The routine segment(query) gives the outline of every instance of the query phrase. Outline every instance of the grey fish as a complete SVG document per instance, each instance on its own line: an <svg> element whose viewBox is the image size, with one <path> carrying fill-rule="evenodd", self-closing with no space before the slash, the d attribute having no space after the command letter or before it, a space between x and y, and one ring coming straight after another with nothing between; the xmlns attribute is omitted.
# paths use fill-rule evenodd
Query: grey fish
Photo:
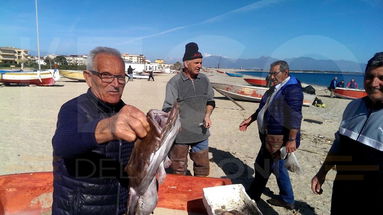
<svg viewBox="0 0 383 215"><path fill-rule="evenodd" d="M177 102L169 113L158 110L150 110L147 115L148 121L150 125L150 131L146 137L136 141L133 151L125 170L128 174L129 178L129 190L128 209L127 214L132 215L146 215L152 213L157 204L158 198L157 192L158 190L158 182L162 183L166 176L165 168L170 166L170 161L167 156L181 126L179 118L179 106Z"/></svg>

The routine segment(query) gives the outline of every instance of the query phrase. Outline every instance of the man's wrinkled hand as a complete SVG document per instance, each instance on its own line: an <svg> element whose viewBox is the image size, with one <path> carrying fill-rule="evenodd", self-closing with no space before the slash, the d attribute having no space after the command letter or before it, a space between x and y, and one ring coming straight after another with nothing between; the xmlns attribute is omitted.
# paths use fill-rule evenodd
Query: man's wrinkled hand
<svg viewBox="0 0 383 215"><path fill-rule="evenodd" d="M119 139L125 140L129 142L135 141L137 137L142 138L146 136L150 129L150 127L145 114L137 108L133 106L129 105L125 105L118 113L111 118L111 128L113 136Z"/></svg>

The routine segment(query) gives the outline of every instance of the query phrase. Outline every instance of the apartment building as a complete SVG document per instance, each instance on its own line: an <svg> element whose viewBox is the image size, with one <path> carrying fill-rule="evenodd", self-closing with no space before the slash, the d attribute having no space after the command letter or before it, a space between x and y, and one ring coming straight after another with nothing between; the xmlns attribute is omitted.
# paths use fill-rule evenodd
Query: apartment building
<svg viewBox="0 0 383 215"><path fill-rule="evenodd" d="M6 63L17 64L27 60L28 56L28 50L11 47L0 47L0 63Z"/></svg>
<svg viewBox="0 0 383 215"><path fill-rule="evenodd" d="M141 64L145 64L145 60L146 60L145 56L141 54L142 55L135 55L129 54L125 53L127 54L122 54L122 56L121 56L125 62L130 63Z"/></svg>

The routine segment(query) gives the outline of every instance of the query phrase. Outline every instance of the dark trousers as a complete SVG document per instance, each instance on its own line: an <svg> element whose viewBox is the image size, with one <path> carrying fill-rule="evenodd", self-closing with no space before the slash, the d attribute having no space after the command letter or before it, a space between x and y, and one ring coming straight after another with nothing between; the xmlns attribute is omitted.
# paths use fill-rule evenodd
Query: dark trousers
<svg viewBox="0 0 383 215"><path fill-rule="evenodd" d="M273 160L270 154L266 149L262 143L262 146L257 157L254 165L255 177L247 191L250 197L256 201L259 201L262 194L266 186L268 180L272 172L276 177L278 186L280 190L280 198L285 202L292 204L294 203L294 198L293 191L291 183L287 169L284 166L284 160Z"/></svg>

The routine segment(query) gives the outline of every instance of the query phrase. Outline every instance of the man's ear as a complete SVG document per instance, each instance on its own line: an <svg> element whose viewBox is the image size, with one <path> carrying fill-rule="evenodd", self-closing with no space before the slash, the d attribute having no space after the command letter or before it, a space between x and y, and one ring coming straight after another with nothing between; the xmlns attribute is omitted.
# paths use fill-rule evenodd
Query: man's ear
<svg viewBox="0 0 383 215"><path fill-rule="evenodd" d="M90 87L92 86L92 82L91 80L92 78L90 72L91 71L85 70L83 71L83 75L88 86Z"/></svg>

